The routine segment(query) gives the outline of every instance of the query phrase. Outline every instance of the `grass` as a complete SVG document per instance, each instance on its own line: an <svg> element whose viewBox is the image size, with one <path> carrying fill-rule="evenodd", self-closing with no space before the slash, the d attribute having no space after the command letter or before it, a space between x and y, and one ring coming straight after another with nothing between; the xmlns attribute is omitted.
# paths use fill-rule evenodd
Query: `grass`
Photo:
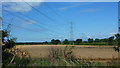
<svg viewBox="0 0 120 68"><path fill-rule="evenodd" d="M78 59L74 54L74 52L73 52L75 48L74 46L67 46L63 48L57 47L52 47L48 49L49 53L48 53L47 57L41 58L42 57L38 58L23 58L15 57L14 61L11 63L6 65L9 66L116 66L118 65L114 58L110 61L105 63L101 62L96 62L89 60ZM8 60L10 60L9 58Z"/></svg>
<svg viewBox="0 0 120 68"><path fill-rule="evenodd" d="M56 60L58 59L54 60L54 62L53 64L49 58L34 58L30 59L26 58L21 58L21 59L17 57L16 58L14 61L15 62L11 62L13 63L6 65L9 66L21 66L19 67L24 66L117 66L118 65L117 61L116 63L114 59L110 61L105 63L101 62L94 62L87 60L85 61L81 59L82 60L77 59L73 61L71 59L69 60L66 59L68 58L64 59L59 59L59 61ZM120 64L119 65L120 67Z"/></svg>
<svg viewBox="0 0 120 68"><path fill-rule="evenodd" d="M51 64L49 60L50 59L44 58L35 58L31 60L31 62L27 65L30 66L51 66Z"/></svg>

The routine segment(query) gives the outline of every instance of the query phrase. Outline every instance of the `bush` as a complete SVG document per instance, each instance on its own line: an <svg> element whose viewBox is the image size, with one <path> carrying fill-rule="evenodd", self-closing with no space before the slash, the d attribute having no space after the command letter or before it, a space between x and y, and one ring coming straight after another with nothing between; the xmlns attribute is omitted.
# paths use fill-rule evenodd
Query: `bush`
<svg viewBox="0 0 120 68"><path fill-rule="evenodd" d="M66 46L64 49L56 48L58 47L52 48L51 48L49 56L50 63L54 66L57 66L55 65L60 66L66 66L73 65L73 63L74 63L78 60L74 57L72 49L75 47L73 46L69 46L71 47Z"/></svg>
<svg viewBox="0 0 120 68"><path fill-rule="evenodd" d="M4 48L11 48L15 46L15 43L13 39L11 39L7 41L4 46L6 47Z"/></svg>
<svg viewBox="0 0 120 68"><path fill-rule="evenodd" d="M17 56L15 56L14 60L13 57L14 55L8 52L3 51L2 54L2 61L3 65L2 66L3 68L11 66L25 66L30 63L31 59L26 57L21 58ZM11 63L12 58L13 60Z"/></svg>
<svg viewBox="0 0 120 68"><path fill-rule="evenodd" d="M27 58L23 57L25 58L16 57L14 61L12 62L17 66L25 66L30 63L30 58Z"/></svg>
<svg viewBox="0 0 120 68"><path fill-rule="evenodd" d="M9 64L13 56L14 55L8 52L3 51L2 54L2 64L3 62L2 66L5 67L6 67L7 64Z"/></svg>

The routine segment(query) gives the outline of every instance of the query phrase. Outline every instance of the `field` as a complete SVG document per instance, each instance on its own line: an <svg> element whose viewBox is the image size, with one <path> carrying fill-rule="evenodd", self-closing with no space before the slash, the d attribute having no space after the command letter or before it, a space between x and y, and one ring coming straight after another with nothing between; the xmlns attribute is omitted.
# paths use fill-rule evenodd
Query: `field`
<svg viewBox="0 0 120 68"><path fill-rule="evenodd" d="M73 49L73 53L76 58L83 58L84 59L85 58L98 59L102 58L100 59L108 59L117 58L118 57L118 53L114 51L113 46L100 46L96 45L98 46L88 45L74 45L75 48ZM66 46L71 46L73 45L17 45L16 47L22 50L28 51L30 53L31 57L36 58L48 57L50 49L53 48L59 48L64 49L65 47Z"/></svg>

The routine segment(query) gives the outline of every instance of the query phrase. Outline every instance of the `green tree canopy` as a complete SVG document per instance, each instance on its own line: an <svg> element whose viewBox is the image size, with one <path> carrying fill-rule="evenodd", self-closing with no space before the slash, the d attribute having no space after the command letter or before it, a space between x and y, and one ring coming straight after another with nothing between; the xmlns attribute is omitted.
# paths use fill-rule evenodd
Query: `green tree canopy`
<svg viewBox="0 0 120 68"><path fill-rule="evenodd" d="M88 41L88 43L93 43L94 40L91 38L89 38Z"/></svg>
<svg viewBox="0 0 120 68"><path fill-rule="evenodd" d="M6 48L13 48L11 47L15 46L15 44L16 38L15 38L11 36L10 35L7 29L3 29L5 30L2 30L2 42L4 45L2 48L3 52ZM7 37L10 36L9 38Z"/></svg>
<svg viewBox="0 0 120 68"><path fill-rule="evenodd" d="M58 40L53 39L52 38L51 43L56 45L61 43L61 41L57 39Z"/></svg>
<svg viewBox="0 0 120 68"><path fill-rule="evenodd" d="M61 42L61 41L57 39L56 41L55 39L55 45L62 43Z"/></svg>
<svg viewBox="0 0 120 68"><path fill-rule="evenodd" d="M112 44L114 40L114 36L112 36L108 38L108 45L112 45Z"/></svg>
<svg viewBox="0 0 120 68"><path fill-rule="evenodd" d="M75 42L76 45L80 45L78 44L82 43L82 39L77 39Z"/></svg>
<svg viewBox="0 0 120 68"><path fill-rule="evenodd" d="M100 39L96 38L94 42L100 42Z"/></svg>
<svg viewBox="0 0 120 68"><path fill-rule="evenodd" d="M69 44L68 38L67 40L66 38L63 42L63 44Z"/></svg>
<svg viewBox="0 0 120 68"><path fill-rule="evenodd" d="M120 48L120 34L118 33L119 34L115 34L116 39L117 43L117 44Z"/></svg>
<svg viewBox="0 0 120 68"><path fill-rule="evenodd" d="M55 44L55 39L52 39L51 42L53 44Z"/></svg>
<svg viewBox="0 0 120 68"><path fill-rule="evenodd" d="M115 34L116 39L117 43L117 47L114 47L115 51L119 52L120 50L120 34L118 33L119 34ZM119 56L120 58L120 55L118 55Z"/></svg>

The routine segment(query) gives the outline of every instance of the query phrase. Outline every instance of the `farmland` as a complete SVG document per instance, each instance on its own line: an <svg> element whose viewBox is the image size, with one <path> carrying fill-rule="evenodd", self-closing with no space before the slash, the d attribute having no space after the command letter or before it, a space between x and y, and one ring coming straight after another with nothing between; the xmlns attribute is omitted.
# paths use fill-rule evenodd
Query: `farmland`
<svg viewBox="0 0 120 68"><path fill-rule="evenodd" d="M87 45L17 45L16 47L22 50L28 51L30 53L31 57L38 58L43 57L47 57L51 48L54 47L55 48L64 49L65 47L66 46L73 46L76 48L73 49L73 53L76 58L99 58L106 59L104 58L108 59L117 58L118 57L118 53L114 51L113 46L99 46Z"/></svg>

